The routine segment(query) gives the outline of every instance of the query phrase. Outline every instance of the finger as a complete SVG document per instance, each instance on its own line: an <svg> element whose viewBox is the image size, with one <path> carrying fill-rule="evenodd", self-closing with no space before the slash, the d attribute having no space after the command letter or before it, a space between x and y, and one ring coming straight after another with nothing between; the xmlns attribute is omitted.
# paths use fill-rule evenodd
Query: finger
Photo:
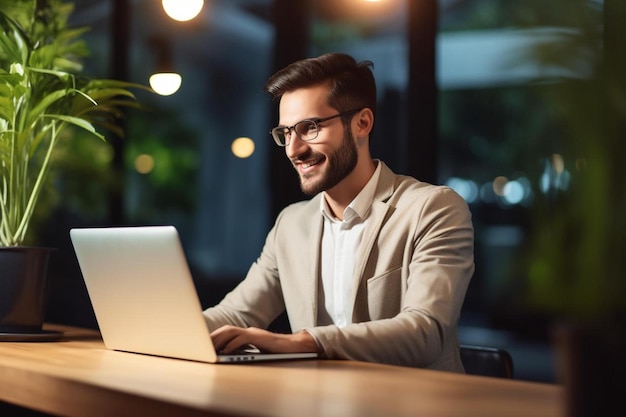
<svg viewBox="0 0 626 417"><path fill-rule="evenodd" d="M214 345L217 350L222 350L225 346L230 341L237 336L239 330L243 330L242 329L229 325L225 325L210 333L211 338Z"/></svg>
<svg viewBox="0 0 626 417"><path fill-rule="evenodd" d="M210 334L213 340L213 343L217 350L225 353L229 353L242 348L251 346L250 341L255 338L252 329L247 329L231 326L225 326Z"/></svg>
<svg viewBox="0 0 626 417"><path fill-rule="evenodd" d="M225 353L232 353L232 352L250 344L247 340L248 340L247 336L244 331L244 333L238 334L232 339L228 341L222 350Z"/></svg>

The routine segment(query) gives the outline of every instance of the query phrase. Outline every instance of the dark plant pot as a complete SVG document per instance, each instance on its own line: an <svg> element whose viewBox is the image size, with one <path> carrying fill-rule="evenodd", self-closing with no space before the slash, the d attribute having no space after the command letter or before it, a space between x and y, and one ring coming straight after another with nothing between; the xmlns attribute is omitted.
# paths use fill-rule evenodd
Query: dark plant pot
<svg viewBox="0 0 626 417"><path fill-rule="evenodd" d="M570 325L559 328L556 333L556 350L558 361L557 366L559 378L565 389L565 395L566 417L593 417L613 414L623 404L624 389L623 378L626 373L626 335L624 331L624 321L612 319L599 320L598 324L593 326L585 325Z"/></svg>
<svg viewBox="0 0 626 417"><path fill-rule="evenodd" d="M0 247L0 333L21 334L34 334L41 333L48 301L49 289L47 271L50 254L56 249L40 247Z"/></svg>

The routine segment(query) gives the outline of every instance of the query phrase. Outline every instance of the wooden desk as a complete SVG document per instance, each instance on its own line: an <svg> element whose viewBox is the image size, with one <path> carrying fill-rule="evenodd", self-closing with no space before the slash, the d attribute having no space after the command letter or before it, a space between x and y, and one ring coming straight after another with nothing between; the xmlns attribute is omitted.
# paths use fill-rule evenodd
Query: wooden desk
<svg viewBox="0 0 626 417"><path fill-rule="evenodd" d="M321 416L325 417L410 416L521 416L562 416L564 412L562 388L554 385L465 375L358 362L317 360L255 364L232 364L216 365L112 351L105 348L97 331L59 326L46 328L65 331L65 340L57 342L25 343L0 342L0 400L53 414L81 417L90 416L264 416Z"/></svg>

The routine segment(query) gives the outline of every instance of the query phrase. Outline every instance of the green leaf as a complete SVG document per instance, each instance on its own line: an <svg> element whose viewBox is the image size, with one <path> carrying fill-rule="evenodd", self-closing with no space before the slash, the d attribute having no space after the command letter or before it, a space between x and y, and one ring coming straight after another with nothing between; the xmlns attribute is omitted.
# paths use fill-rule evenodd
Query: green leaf
<svg viewBox="0 0 626 417"><path fill-rule="evenodd" d="M68 96L68 90L57 90L46 95L28 114L26 120L28 125L35 123L36 119L42 115L51 105L59 100Z"/></svg>
<svg viewBox="0 0 626 417"><path fill-rule="evenodd" d="M6 96L4 95L0 95L0 118L1 118L5 120L10 121L15 110L11 100Z"/></svg>
<svg viewBox="0 0 626 417"><path fill-rule="evenodd" d="M97 132L92 124L84 119L65 115L53 114L55 115L45 115L46 118L49 118L63 121L74 125L81 128L86 131L94 135L103 140L105 139L103 135Z"/></svg>
<svg viewBox="0 0 626 417"><path fill-rule="evenodd" d="M70 79L72 75L65 71L58 70L52 69L38 68L32 67L28 67L31 71L44 74L53 75L57 77L63 81L66 82Z"/></svg>
<svg viewBox="0 0 626 417"><path fill-rule="evenodd" d="M135 95L131 92L125 89L121 88L101 88L103 89L87 90L83 90L87 95L97 102L107 99L116 97L121 96L125 96L130 98L135 99Z"/></svg>

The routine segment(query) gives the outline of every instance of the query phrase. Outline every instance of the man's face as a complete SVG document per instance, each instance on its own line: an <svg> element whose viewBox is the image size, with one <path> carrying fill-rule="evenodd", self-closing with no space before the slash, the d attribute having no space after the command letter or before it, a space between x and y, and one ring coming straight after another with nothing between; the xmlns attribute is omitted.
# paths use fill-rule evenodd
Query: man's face
<svg viewBox="0 0 626 417"><path fill-rule="evenodd" d="M357 150L351 130L345 131L341 118L335 118L319 124L319 130L317 138L307 142L303 141L292 131L290 143L285 148L286 155L291 161L299 176L302 190L306 195L314 195L322 191L326 191L334 187L353 171L358 159ZM282 96L279 107L280 119L279 123L283 126L291 126L305 119L330 117L339 112L327 104L327 88L325 84L286 93Z"/></svg>

